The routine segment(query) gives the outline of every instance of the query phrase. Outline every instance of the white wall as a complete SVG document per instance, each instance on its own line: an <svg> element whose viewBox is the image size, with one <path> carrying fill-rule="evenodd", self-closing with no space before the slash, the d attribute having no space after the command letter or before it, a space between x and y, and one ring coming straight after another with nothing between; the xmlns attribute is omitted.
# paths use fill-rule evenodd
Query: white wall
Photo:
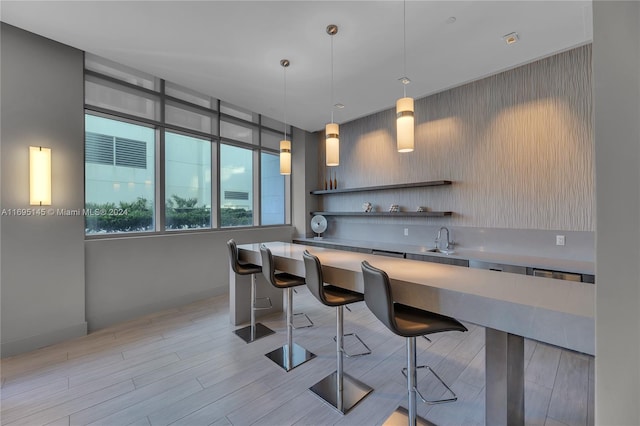
<svg viewBox="0 0 640 426"><path fill-rule="evenodd" d="M1 353L3 357L29 350L86 333L84 270L84 226L82 217L51 214L27 217L8 215L11 209L29 208L29 184L28 147L41 145L52 148L52 209L78 209L83 207L83 165L83 104L83 56L81 51L34 35L3 23L1 27L2 99L1 121L1 208L6 210L1 218L1 270Z"/></svg>
<svg viewBox="0 0 640 426"><path fill-rule="evenodd" d="M596 270L598 283L596 287L596 354L595 363L596 403L595 412L597 425L640 425L640 138L640 2L595 1L594 6L594 31L593 54L594 86L594 124L596 163L596 207L598 211L596 229Z"/></svg>

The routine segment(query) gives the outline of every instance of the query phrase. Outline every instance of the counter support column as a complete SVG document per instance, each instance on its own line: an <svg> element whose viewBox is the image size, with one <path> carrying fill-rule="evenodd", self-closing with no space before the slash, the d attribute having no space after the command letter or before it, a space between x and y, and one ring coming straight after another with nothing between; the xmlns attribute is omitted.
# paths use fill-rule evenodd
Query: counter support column
<svg viewBox="0 0 640 426"><path fill-rule="evenodd" d="M506 426L519 426L524 425L524 338L519 336L486 327L486 391L485 421L487 425Z"/></svg>

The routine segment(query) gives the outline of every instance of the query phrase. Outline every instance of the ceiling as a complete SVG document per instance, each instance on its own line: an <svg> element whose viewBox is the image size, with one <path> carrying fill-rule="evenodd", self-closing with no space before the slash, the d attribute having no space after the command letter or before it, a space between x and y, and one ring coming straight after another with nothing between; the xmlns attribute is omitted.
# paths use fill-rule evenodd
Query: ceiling
<svg viewBox="0 0 640 426"><path fill-rule="evenodd" d="M279 60L286 58L292 63L286 72L287 92L286 122L309 131L319 130L330 120L332 109L338 124L393 107L404 89L398 79L403 76L403 1L18 1L2 0L0 12L2 21L77 48L115 61L279 120L284 118L284 72ZM406 75L413 81L407 87L407 95L418 98L499 72L592 41L592 1L410 1L406 1ZM334 96L331 100L331 37L324 31L328 24L338 24L339 32L334 37ZM507 46L501 36L512 32L519 33L520 42ZM346 105L342 110L332 107L338 103Z"/></svg>

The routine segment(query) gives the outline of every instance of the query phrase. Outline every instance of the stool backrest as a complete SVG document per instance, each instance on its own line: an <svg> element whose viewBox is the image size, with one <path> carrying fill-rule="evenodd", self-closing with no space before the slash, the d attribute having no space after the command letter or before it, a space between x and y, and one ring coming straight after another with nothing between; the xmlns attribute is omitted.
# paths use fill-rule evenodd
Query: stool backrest
<svg viewBox="0 0 640 426"><path fill-rule="evenodd" d="M392 331L396 331L394 315L393 299L392 297L390 281L386 272L370 265L367 261L363 261L361 265L363 274L364 284L364 297L366 305L375 316L388 328Z"/></svg>
<svg viewBox="0 0 640 426"><path fill-rule="evenodd" d="M277 282L275 276L275 270L273 257L272 253L269 248L262 244L261 244L260 248L262 263L262 272L266 280L271 284L276 287L278 287Z"/></svg>
<svg viewBox="0 0 640 426"><path fill-rule="evenodd" d="M306 282L307 286L312 294L323 304L328 304L325 296L323 287L324 287L323 277L321 263L317 256L314 255L305 250L303 256L305 268Z"/></svg>
<svg viewBox="0 0 640 426"><path fill-rule="evenodd" d="M226 243L228 248L230 265L233 271L238 274L239 273L238 256L238 250L236 242L232 239L231 239Z"/></svg>

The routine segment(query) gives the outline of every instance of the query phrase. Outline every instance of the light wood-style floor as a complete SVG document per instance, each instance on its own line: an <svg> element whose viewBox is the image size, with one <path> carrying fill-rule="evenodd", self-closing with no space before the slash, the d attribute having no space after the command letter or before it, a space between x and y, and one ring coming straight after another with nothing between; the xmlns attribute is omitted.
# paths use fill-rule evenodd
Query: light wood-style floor
<svg viewBox="0 0 640 426"><path fill-rule="evenodd" d="M2 360L1 425L217 425L379 425L400 404L406 404L406 382L400 371L406 362L404 339L392 334L371 314L363 303L352 305L352 312L345 311L345 333L356 331L374 351L370 356L345 359L345 371L373 387L374 391L345 417L334 411L307 389L335 369L335 310L321 305L303 287L294 298L295 311L305 311L314 320L314 327L295 330L294 340L316 354L317 358L287 373L263 355L284 343L286 330L282 315L275 315L261 321L278 332L248 345L233 334L228 319L228 298L222 296L154 314L101 330L84 337L22 355ZM592 357L529 341L525 345L526 369L526 423L532 425L593 425L594 363ZM443 333L434 337L431 343L418 338L418 364L430 364L459 395L458 402L432 406L420 404L419 414L437 425L484 425L484 329L468 323L468 333ZM443 390L427 376L418 380L428 396L439 395Z"/></svg>

